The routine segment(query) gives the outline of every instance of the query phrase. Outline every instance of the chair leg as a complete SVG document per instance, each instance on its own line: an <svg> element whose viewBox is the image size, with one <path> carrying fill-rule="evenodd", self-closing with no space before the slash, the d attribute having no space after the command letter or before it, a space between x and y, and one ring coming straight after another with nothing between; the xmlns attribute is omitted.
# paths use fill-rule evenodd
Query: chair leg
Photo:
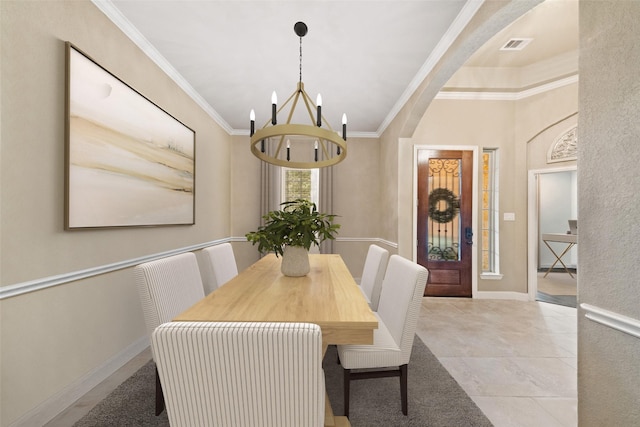
<svg viewBox="0 0 640 427"><path fill-rule="evenodd" d="M350 384L351 376L350 369L344 369L343 379L344 387L344 416L348 417L349 415L349 406L350 388Z"/></svg>
<svg viewBox="0 0 640 427"><path fill-rule="evenodd" d="M405 364L398 367L398 369L377 371L366 371L362 372L358 371L352 373L350 369L344 369L343 373L344 389L344 404L345 416L349 416L349 395L350 381L354 380L376 378L399 377L400 381L401 403L402 411L405 416L408 415L408 365Z"/></svg>
<svg viewBox="0 0 640 427"><path fill-rule="evenodd" d="M155 396L156 394L155 411L155 415L157 416L161 414L165 408L163 393L158 371L156 366L155 372L156 374L156 389Z"/></svg>
<svg viewBox="0 0 640 427"><path fill-rule="evenodd" d="M406 417L408 414L408 400L407 396L408 386L408 365L404 364L399 367L400 371L400 384L402 412Z"/></svg>

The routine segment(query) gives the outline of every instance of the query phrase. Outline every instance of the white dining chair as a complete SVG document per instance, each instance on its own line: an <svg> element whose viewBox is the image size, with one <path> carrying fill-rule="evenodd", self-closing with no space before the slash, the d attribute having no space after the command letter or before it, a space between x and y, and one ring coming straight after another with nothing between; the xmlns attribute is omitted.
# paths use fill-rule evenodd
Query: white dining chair
<svg viewBox="0 0 640 427"><path fill-rule="evenodd" d="M324 373L322 369L322 334L318 325L308 323L214 322L169 322L158 327L152 335L152 345L165 395L170 426L199 427L233 426L238 427L319 427L324 425L325 411L325 396Z"/></svg>
<svg viewBox="0 0 640 427"><path fill-rule="evenodd" d="M408 414L407 391L408 364L410 359L419 313L428 275L426 268L397 255L391 255L384 279L377 312L373 312L378 319L379 326L374 332L374 341L372 345L337 345L339 359L344 371L344 415L349 416L349 403L350 381L354 380L396 376L400 377L401 402L403 415Z"/></svg>
<svg viewBox="0 0 640 427"><path fill-rule="evenodd" d="M176 316L204 297L204 290L196 257L193 253L184 253L137 265L133 269L134 276L143 310L146 327L150 336L160 324L170 321ZM161 383L156 368L156 416L164 410L164 403Z"/></svg>
<svg viewBox="0 0 640 427"><path fill-rule="evenodd" d="M204 266L206 270L205 276L209 279L207 286L210 291L214 290L223 285L234 277L238 275L238 270L233 249L230 243L221 244L205 248L202 251Z"/></svg>
<svg viewBox="0 0 640 427"><path fill-rule="evenodd" d="M360 282L360 288L372 311L377 311L378 307L382 284L386 270L389 257L389 252L385 249L373 244L369 248L366 258Z"/></svg>

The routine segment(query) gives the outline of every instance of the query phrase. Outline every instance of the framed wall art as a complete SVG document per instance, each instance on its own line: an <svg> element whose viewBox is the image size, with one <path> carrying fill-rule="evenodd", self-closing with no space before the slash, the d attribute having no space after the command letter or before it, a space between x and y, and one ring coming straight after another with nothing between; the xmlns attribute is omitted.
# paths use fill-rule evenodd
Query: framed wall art
<svg viewBox="0 0 640 427"><path fill-rule="evenodd" d="M191 225L195 223L195 132L95 62L68 41L66 47L66 153L65 196L66 202L65 229L175 225Z"/></svg>

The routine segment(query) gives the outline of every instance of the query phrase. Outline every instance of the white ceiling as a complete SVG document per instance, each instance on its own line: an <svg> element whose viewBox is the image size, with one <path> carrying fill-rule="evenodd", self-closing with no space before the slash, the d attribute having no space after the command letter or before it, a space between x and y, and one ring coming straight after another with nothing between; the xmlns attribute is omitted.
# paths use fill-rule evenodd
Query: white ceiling
<svg viewBox="0 0 640 427"><path fill-rule="evenodd" d="M377 135L385 128L482 3L477 0L378 0L218 1L175 0L155 1L127 0L94 1L100 8L210 112L228 132L235 134L248 132L250 109L256 110L256 126L261 127L270 117L271 94L275 89L280 104L295 90L299 78L300 40L293 30L294 22L304 21L310 30L302 40L302 78L307 92L315 101L316 93L322 93L323 113L334 129L339 129L343 112L348 116L350 134ZM479 67L520 67L577 49L577 0L547 0L484 46L470 60L468 65ZM499 52L499 48L509 37L531 37L535 40L522 52Z"/></svg>

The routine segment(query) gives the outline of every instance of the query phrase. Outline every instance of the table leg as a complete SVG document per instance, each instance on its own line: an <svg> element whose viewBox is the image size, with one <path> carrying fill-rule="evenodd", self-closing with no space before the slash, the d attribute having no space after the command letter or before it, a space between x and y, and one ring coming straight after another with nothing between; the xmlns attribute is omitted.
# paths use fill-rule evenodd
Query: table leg
<svg viewBox="0 0 640 427"><path fill-rule="evenodd" d="M335 426L335 422L333 413L328 397L327 393L325 391L325 417L324 426L327 427L331 427Z"/></svg>
<svg viewBox="0 0 640 427"><path fill-rule="evenodd" d="M559 256L557 254L553 249L547 242L548 241L542 240L545 244L554 255L556 258L556 260L547 271L543 277L546 278L549 273L558 262L560 262L567 273L573 278L575 278L574 277L562 260L561 258L576 244L574 243L569 243L567 247L564 250Z"/></svg>
<svg viewBox="0 0 640 427"><path fill-rule="evenodd" d="M325 421L324 423L325 427L331 427L335 426L335 422L333 413L328 395L325 390ZM322 349L322 356L324 357L328 348L328 344L323 338Z"/></svg>

